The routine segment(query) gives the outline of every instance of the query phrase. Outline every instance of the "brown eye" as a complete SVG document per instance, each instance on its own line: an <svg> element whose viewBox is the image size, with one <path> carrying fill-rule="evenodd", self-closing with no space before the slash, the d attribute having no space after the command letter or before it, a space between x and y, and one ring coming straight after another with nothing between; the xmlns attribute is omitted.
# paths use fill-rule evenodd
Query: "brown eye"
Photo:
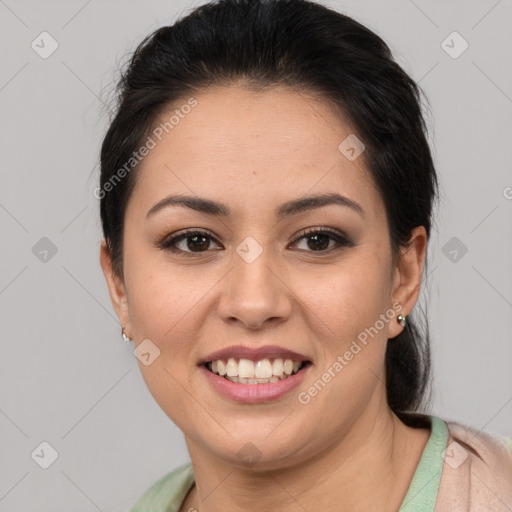
<svg viewBox="0 0 512 512"><path fill-rule="evenodd" d="M301 233L294 243L294 245L303 240L305 240L308 253L309 252L329 252L334 247L330 246L331 242L335 242L334 245L342 246L351 247L355 245L346 238L346 237L339 233L331 230L325 229L314 228Z"/></svg>
<svg viewBox="0 0 512 512"><path fill-rule="evenodd" d="M211 241L214 240L211 234L207 232L190 230L179 235L166 240L159 244L160 248L174 252L193 253L200 253L207 252L211 244ZM181 247L177 245L181 243Z"/></svg>
<svg viewBox="0 0 512 512"><path fill-rule="evenodd" d="M212 242L216 240L211 233L206 231L189 230L170 238L169 238L158 244L161 249L168 250L175 253L180 253L184 255L189 255L205 253L209 252ZM306 245L306 249L300 249L307 252L326 253L341 247L351 247L355 245L340 233L327 229L314 228L302 232L292 245L298 245L298 243L304 240Z"/></svg>
<svg viewBox="0 0 512 512"><path fill-rule="evenodd" d="M183 239L187 241L187 248L194 252L198 251L201 252L208 249L210 244L208 237L203 235L195 235L189 236Z"/></svg>
<svg viewBox="0 0 512 512"><path fill-rule="evenodd" d="M332 239L330 236L323 233L316 233L318 234L309 235L306 237L308 241L308 247L314 250L324 250L328 248Z"/></svg>

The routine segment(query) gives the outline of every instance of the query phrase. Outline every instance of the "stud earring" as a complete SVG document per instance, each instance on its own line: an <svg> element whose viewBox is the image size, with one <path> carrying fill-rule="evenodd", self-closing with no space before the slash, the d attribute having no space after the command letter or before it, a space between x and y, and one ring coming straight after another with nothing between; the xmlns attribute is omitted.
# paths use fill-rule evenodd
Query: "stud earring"
<svg viewBox="0 0 512 512"><path fill-rule="evenodd" d="M401 326L404 327L407 325L407 315L403 316L405 315L399 314L397 318L398 324L399 322Z"/></svg>
<svg viewBox="0 0 512 512"><path fill-rule="evenodd" d="M126 342L128 343L133 341L129 338L125 332L124 327L122 327L122 337L125 343Z"/></svg>

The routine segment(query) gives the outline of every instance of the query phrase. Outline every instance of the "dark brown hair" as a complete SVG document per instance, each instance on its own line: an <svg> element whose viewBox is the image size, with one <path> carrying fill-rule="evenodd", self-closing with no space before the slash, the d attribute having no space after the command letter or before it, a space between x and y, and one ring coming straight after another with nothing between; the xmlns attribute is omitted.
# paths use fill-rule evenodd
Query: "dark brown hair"
<svg viewBox="0 0 512 512"><path fill-rule="evenodd" d="M147 138L160 115L178 102L215 85L239 84L260 90L275 85L285 85L318 94L348 121L365 144L364 161L385 203L392 254L396 262L401 247L407 246L412 228L423 225L430 239L433 206L438 192L437 178L427 138L427 129L421 107L422 90L394 60L386 43L376 34L350 17L308 0L219 0L200 6L172 25L162 27L144 39L134 52L119 81L115 115L104 138L101 150L100 210L103 233L111 254L115 273L123 278L123 230L125 209L136 181L137 164L126 171L126 164ZM395 413L417 410L424 402L430 379L430 353L427 314L416 320L416 309L408 318L408 325L398 336L387 343L386 370L388 403ZM123 178L113 181L124 166Z"/></svg>

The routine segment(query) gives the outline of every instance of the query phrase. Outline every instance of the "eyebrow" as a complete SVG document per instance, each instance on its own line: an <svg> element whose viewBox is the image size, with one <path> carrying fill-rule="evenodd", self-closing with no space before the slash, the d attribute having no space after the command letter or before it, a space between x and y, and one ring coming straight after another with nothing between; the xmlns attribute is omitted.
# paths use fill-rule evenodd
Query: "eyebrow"
<svg viewBox="0 0 512 512"><path fill-rule="evenodd" d="M276 211L276 217L278 220L307 211L330 205L336 205L348 207L364 217L365 213L361 205L355 201L351 199L336 193L331 193L304 197L299 199L286 202L279 206ZM147 213L146 218L165 208L172 206L183 206L202 213L215 216L229 217L231 214L229 207L221 203L208 199L195 196L171 195L161 200L151 207Z"/></svg>

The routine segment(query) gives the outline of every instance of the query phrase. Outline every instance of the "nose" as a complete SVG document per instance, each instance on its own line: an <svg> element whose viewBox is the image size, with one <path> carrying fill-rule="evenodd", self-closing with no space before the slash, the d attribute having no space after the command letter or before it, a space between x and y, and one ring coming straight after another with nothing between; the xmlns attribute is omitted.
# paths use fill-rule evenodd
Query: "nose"
<svg viewBox="0 0 512 512"><path fill-rule="evenodd" d="M222 296L219 302L218 311L222 319L232 323L239 322L249 329L261 329L266 323L273 322L277 323L285 320L289 317L292 306L290 298L290 291L284 279L283 272L278 269L270 256L269 251L264 250L254 261L248 262L236 252L233 257L233 267L222 282Z"/></svg>

